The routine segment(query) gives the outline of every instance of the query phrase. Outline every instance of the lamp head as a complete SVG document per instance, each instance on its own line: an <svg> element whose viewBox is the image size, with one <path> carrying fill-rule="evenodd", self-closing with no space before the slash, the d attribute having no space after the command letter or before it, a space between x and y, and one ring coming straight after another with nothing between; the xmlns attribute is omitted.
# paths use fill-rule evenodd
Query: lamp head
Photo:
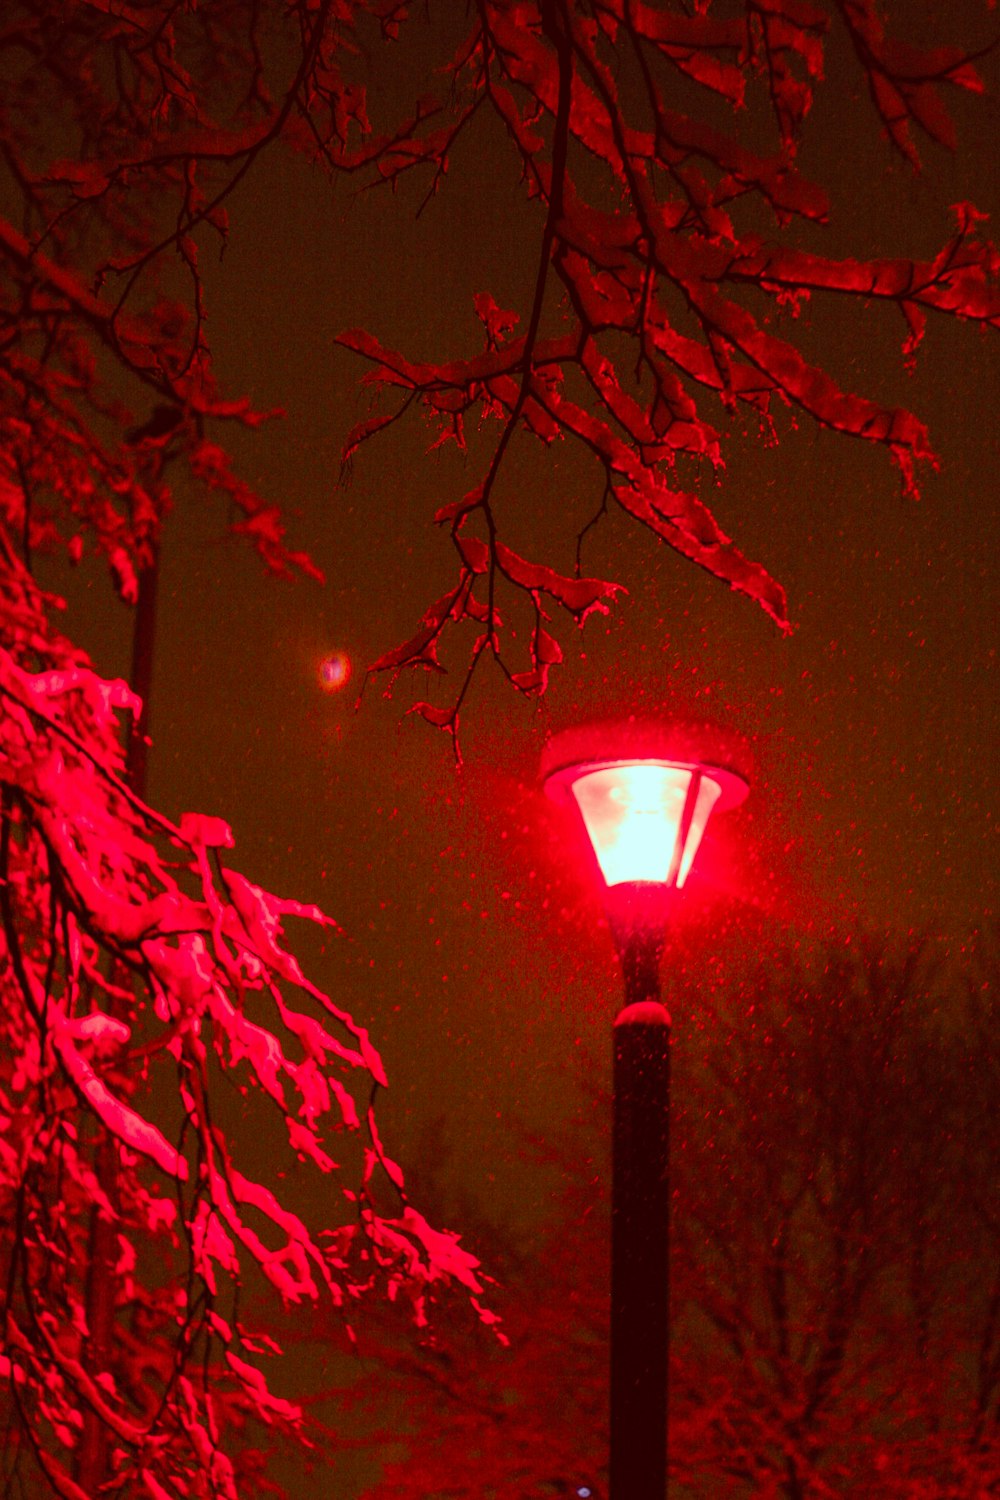
<svg viewBox="0 0 1000 1500"><path fill-rule="evenodd" d="M629 720L622 724L594 725L554 737L545 749L542 768L546 792L552 799L573 805L581 818L608 892L620 886L666 892L681 889L687 880L711 814L740 804L749 792L746 778L711 754L699 755L696 732L666 725L644 724ZM703 730L701 737L711 753L713 738Z"/></svg>

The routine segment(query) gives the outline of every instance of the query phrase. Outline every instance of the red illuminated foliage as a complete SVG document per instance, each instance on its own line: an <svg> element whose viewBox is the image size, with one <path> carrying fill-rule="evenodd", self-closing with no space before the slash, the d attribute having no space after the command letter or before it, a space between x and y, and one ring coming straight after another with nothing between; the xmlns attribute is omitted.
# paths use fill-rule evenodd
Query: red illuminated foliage
<svg viewBox="0 0 1000 1500"><path fill-rule="evenodd" d="M672 1490L704 1500L823 1500L850 1494L890 1500L960 1500L994 1494L1000 1478L1000 1226L995 1204L997 1153L991 1114L1000 1052L995 993L983 971L937 989L918 953L894 958L875 945L861 954L831 950L816 970L782 962L726 995L680 1020L674 1060L670 1473ZM609 1120L605 1099L576 1131L546 1153L567 1184L560 1217L536 1253L507 1260L509 1355L443 1338L432 1351L391 1349L376 1387L405 1381L405 1416L387 1431L409 1449L368 1500L539 1499L544 1496L607 1495L608 1144L594 1121Z"/></svg>
<svg viewBox="0 0 1000 1500"><path fill-rule="evenodd" d="M896 309L911 360L930 312L997 326L997 259L974 206L957 205L954 234L932 260L835 258L814 249L829 199L797 166L797 144L824 73L826 42L839 31L873 102L873 126L916 168L918 139L952 145L948 93L982 89L974 61L950 44L921 50L900 39L907 13L884 20L868 0L750 0L729 6L624 4L622 0L487 0L464 12L443 6L431 32L419 7L382 0L194 7L158 0L141 8L15 0L5 19L4 193L0 223L3 322L0 508L25 548L61 545L104 552L122 597L133 598L171 500L170 466L184 462L199 485L228 501L232 522L273 572L316 571L308 558L287 545L279 511L235 473L225 446L226 425L259 423L265 415L216 388L200 262L226 244L228 205L262 153L283 141L331 175L392 187L415 174L433 198L472 130L518 164L526 203L510 253L527 271L523 305L502 308L488 288L474 298L482 346L454 346L429 363L358 329L340 337L367 364L373 398L390 404L358 424L345 443L344 460L408 412L422 407L441 441L464 443L470 417L494 434L475 484L437 509L459 561L454 588L427 609L413 639L379 657L373 670L443 669L438 648L456 626L471 631L469 667L492 655L520 693L541 693L562 652L547 617L562 610L578 623L610 606L622 581L586 578L512 547L501 475L519 442L571 440L594 460L594 519L612 505L787 625L785 593L765 564L748 559L713 519L701 493L722 474L725 443L745 413L774 435L783 410L888 449L911 487L932 446L921 420L842 386L807 350L793 311L813 295ZM414 97L370 119L366 82L398 54L413 58ZM453 729L469 678L438 705L416 705L425 718ZM507 635L521 600L533 620L520 661ZM569 516L573 506L551 477L540 488Z"/></svg>
<svg viewBox="0 0 1000 1500"><path fill-rule="evenodd" d="M465 129L488 121L519 164L528 202L516 251L531 267L524 307L503 309L487 289L474 299L481 343L423 363L367 333L345 333L377 398L396 399L349 435L345 457L414 407L461 445L470 415L495 435L477 483L437 511L459 559L456 585L426 609L419 631L375 668L436 667L446 631L471 628L469 668L493 655L518 691L540 693L563 652L547 617L605 611L623 585L523 555L501 529L501 474L518 441L574 439L596 463L598 513L612 504L786 624L782 588L723 534L694 488L700 469L719 470L724 436L744 408L767 425L784 402L826 427L887 446L906 474L931 451L920 422L840 387L762 312L823 292L897 308L912 356L929 311L997 324L996 260L971 206L959 209L955 234L931 262L834 260L803 247L795 228L824 220L825 195L795 169L795 143L820 77L827 27L843 26L891 143L912 160L917 136L948 140L947 90L979 87L972 64L956 50L917 51L896 41L864 0L751 0L724 8L498 0L442 9L457 29L431 72L416 8L394 0L113 4L9 0L0 30L5 89L0 119L0 917L0 1115L0 1274L8 1460L35 1462L57 1494L89 1497L114 1465L122 1488L154 1497L232 1496L238 1484L233 1422L295 1423L295 1405L270 1394L236 1304L241 1275L257 1275L293 1301L322 1290L342 1300L377 1277L415 1297L438 1277L477 1291L473 1263L406 1205L381 1213L372 1194L377 1175L396 1181L363 1096L381 1074L366 1035L304 976L281 936L286 918L324 923L318 911L269 896L224 864L227 826L195 815L178 824L150 809L127 783L122 745L134 700L60 636L30 569L38 552L101 555L122 600L141 596L178 483L217 499L270 573L319 575L309 557L288 545L279 509L236 473L225 434L265 419L242 395L222 392L214 376L201 260L226 244L228 205L262 153L285 144L331 175L390 186L415 172L436 192ZM347 1158L348 1214L310 1223L248 1160L226 1074L271 1110L275 1148L331 1173L330 1134ZM419 86L397 117L369 122L364 72L417 38ZM500 596L532 611L525 660L509 658ZM744 132L742 108L762 109L774 125L773 151L750 150ZM426 718L454 731L470 677L444 703L416 705ZM674 84L708 110L676 105Z"/></svg>
<svg viewBox="0 0 1000 1500"><path fill-rule="evenodd" d="M56 1494L90 1500L111 1471L129 1495L233 1497L260 1460L247 1424L297 1428L300 1407L271 1390L267 1368L279 1348L248 1325L241 1309L241 1286L259 1303L268 1284L288 1308L328 1299L346 1323L353 1300L373 1289L418 1310L436 1283L460 1285L477 1304L476 1264L451 1235L432 1229L402 1191L402 1176L380 1144L372 1105L384 1068L365 1030L306 977L284 938L289 918L333 926L317 908L269 895L225 863L233 838L223 820L190 813L174 824L141 801L127 784L121 719L137 707L125 683L102 681L44 619L42 596L11 553L0 596L5 648L0 652L2 827L0 834L0 1262L5 1468L36 1463ZM296 1161L323 1177L340 1178L340 1191L291 1196L282 1180Z"/></svg>
<svg viewBox="0 0 1000 1500"><path fill-rule="evenodd" d="M971 61L955 48L917 49L896 40L869 3L772 0L721 7L544 1L477 5L429 121L402 152L388 151L378 170L391 184L415 168L433 168L430 192L437 192L464 129L488 116L517 164L537 235L525 248L535 272L522 306L502 311L488 292L474 299L484 336L479 350L423 362L356 329L340 341L372 364L368 381L395 409L361 422L347 440L345 459L418 403L439 433L464 449L469 418L495 432L475 485L437 511L459 557L454 589L428 611L414 637L374 662L375 672L411 666L442 670L438 648L452 624L470 622L472 643L465 682L440 705L417 704L425 718L452 731L477 661L488 653L523 694L541 693L562 651L545 626L560 608L581 624L592 610L606 611L621 583L580 577L580 540L593 523L614 505L682 555L758 603L785 630L786 593L764 564L748 559L716 522L702 497L705 481L721 478L726 442L748 411L767 440L778 435L781 407L831 430L887 447L912 493L919 462L934 462L929 436L918 417L846 388L807 352L793 318L813 294L893 306L901 316L904 359L912 360L930 310L998 326L997 253L981 236L981 216L967 204L957 206L955 234L933 260L833 258L806 248L828 216L827 193L796 168L797 141L824 71L824 49L831 29L842 28L891 144L917 168L916 137L952 144L946 91L983 87ZM593 459L595 511L579 537L574 575L523 559L500 538L506 519L503 467L523 434L547 447L571 439ZM519 669L501 612L520 598L530 602L529 666ZM761 153L745 142L769 123L772 145ZM554 492L550 503L572 512L572 496Z"/></svg>

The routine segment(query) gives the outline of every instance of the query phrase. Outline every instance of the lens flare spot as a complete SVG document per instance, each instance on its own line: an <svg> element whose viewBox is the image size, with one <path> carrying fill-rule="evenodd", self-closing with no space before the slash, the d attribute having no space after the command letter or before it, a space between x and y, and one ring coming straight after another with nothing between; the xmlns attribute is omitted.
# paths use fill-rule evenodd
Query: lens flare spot
<svg viewBox="0 0 1000 1500"><path fill-rule="evenodd" d="M327 655L322 661L319 668L319 676L322 687L330 693L344 686L350 678L351 672L351 662L344 652L334 652Z"/></svg>

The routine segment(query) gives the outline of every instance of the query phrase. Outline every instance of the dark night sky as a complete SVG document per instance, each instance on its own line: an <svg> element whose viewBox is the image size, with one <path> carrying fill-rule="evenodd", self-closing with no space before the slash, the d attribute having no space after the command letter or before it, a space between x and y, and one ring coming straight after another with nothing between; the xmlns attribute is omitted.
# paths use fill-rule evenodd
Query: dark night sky
<svg viewBox="0 0 1000 1500"><path fill-rule="evenodd" d="M452 185L414 226L411 195L355 197L288 163L262 164L232 209L232 243L215 282L211 332L223 384L289 416L236 443L247 474L286 508L294 543L309 548L327 575L327 587L263 580L254 559L226 537L218 509L182 495L165 544L150 797L171 814L192 808L225 816L236 829L238 866L266 887L323 903L348 933L316 958L319 979L370 1025L390 1070L386 1133L406 1157L434 1117L445 1116L455 1180L489 1195L493 1210L526 1223L542 1208L547 1182L526 1177L516 1148L519 1125L546 1124L574 1103L580 1058L604 1059L617 978L596 900L551 844L552 820L533 783L544 731L599 712L709 713L747 736L756 765L750 802L717 830L715 865L732 889L712 907L724 929L698 935L714 951L735 953L759 934L848 933L861 920L899 932L929 929L953 947L995 915L996 605L998 344L970 328L932 319L916 375L897 372L902 325L891 312L841 306L805 311L835 373L909 405L929 422L942 469L925 477L920 503L904 500L887 454L803 428L769 448L751 434L735 443L715 511L725 528L787 586L796 633L785 640L761 611L625 524L608 523L586 553L588 572L624 579L631 593L612 617L561 633L568 656L541 711L516 699L496 674L483 671L464 720L465 775L456 774L446 737L401 714L427 683L401 684L391 703L375 682L355 715L355 685L329 695L319 688L318 663L333 648L362 665L406 636L455 571L446 539L429 526L433 507L471 487L475 457L423 453L430 435L418 420L359 455L350 489L336 489L341 442L364 408L356 364L332 342L339 329L360 325L427 356L477 339L471 295L489 287L502 305L526 305L534 261L511 237L516 185L477 142L455 161ZM997 211L997 105L959 98L960 164L928 148L929 178L918 182L881 147L865 100L820 101L803 165L835 173L831 251L933 253L949 232L944 206L964 197ZM503 510L529 549L559 537L553 562L571 563L575 532L599 501L599 484L566 445L547 456L527 448L510 473ZM68 627L109 674L124 670L128 623L99 579L75 579ZM566 519L563 500L575 492L580 509Z"/></svg>

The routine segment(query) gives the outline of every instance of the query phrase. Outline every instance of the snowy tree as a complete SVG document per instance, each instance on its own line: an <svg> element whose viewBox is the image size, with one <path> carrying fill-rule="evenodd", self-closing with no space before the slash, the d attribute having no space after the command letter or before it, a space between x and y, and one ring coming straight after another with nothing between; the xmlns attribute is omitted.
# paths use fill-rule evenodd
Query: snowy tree
<svg viewBox="0 0 1000 1500"><path fill-rule="evenodd" d="M901 954L875 943L826 951L814 965L779 957L766 972L689 1000L674 1052L670 1492L710 1500L721 1496L808 1500L851 1494L935 1500L993 1494L1000 1476L1000 1229L994 1205L998 1160L990 1115L999 1051L994 973L975 967L945 984L918 949ZM508 1256L505 1328L512 1345L508 1356L444 1336L423 1350L390 1341L378 1384L391 1393L405 1380L406 1404L388 1401L387 1432L408 1448L370 1500L564 1496L606 1494L609 1198L604 1108L594 1108L546 1152L566 1185L559 1213L535 1254ZM503 1265L504 1231L478 1226L477 1244L499 1246L490 1261Z"/></svg>
<svg viewBox="0 0 1000 1500"><path fill-rule="evenodd" d="M446 74L449 89L403 157L384 156L378 170L392 184L414 169L432 171L429 194L441 189L460 136L489 116L515 160L538 227L522 302L502 308L488 289L475 297L481 347L428 362L355 330L341 340L371 363L369 379L384 405L350 434L344 458L418 406L438 436L464 449L470 418L493 430L474 485L439 508L434 519L449 535L459 563L454 586L427 609L414 636L373 663L374 671L445 670L438 653L455 626L471 640L463 679L414 710L452 733L478 662L490 656L521 694L540 694L563 653L551 620L608 611L623 581L583 576L581 545L594 524L613 508L765 610L782 630L790 627L784 590L763 563L747 558L715 520L703 496L708 483L723 481L726 448L749 417L767 442L801 420L888 449L911 495L933 453L926 425L914 415L845 387L818 359L797 315L810 298L856 301L899 317L902 363L913 364L931 312L996 328L999 316L996 250L982 237L983 215L970 203L954 206L954 233L930 261L824 254L821 231L830 216L827 190L799 171L797 150L833 31L842 32L891 149L918 168L918 139L953 144L947 92L983 89L972 59L955 47L917 48L898 38L869 1L663 4L544 1L538 4L480 4ZM555 449L565 441L589 456L594 488L578 530L575 569L523 554L510 541L512 501L504 473L518 444ZM554 461L542 484L559 515L578 516L575 494L563 492Z"/></svg>
<svg viewBox="0 0 1000 1500"><path fill-rule="evenodd" d="M915 359L929 313L997 326L996 258L974 204L957 205L953 234L930 261L821 254L829 194L797 168L797 149L835 30L849 49L890 148L918 168L920 143L953 145L948 93L982 90L974 59L949 39L921 51L867 0L788 0L648 5L615 0L484 0L463 17L452 7L431 7L437 29L424 26L424 7L381 0L184 8L165 0L136 9L17 0L5 25L5 216L0 223L5 323L5 511L12 534L26 545L98 546L126 598L151 560L171 492L167 466L183 461L201 485L226 497L241 531L273 571L312 570L310 560L286 545L279 510L235 474L224 444L225 424L260 421L244 399L216 389L200 261L226 241L229 207L262 154L283 142L332 175L389 188L416 174L432 199L468 131L516 161L528 203L515 253L526 283L522 305L503 309L487 287L475 299L479 346L443 349L432 363L355 330L341 340L371 366L365 379L381 407L347 437L344 461L405 414L421 407L441 441L464 445L470 417L493 433L478 482L437 510L459 567L453 589L428 607L417 633L374 663L375 669L438 668L442 639L454 626L471 631L471 663L492 655L522 693L539 693L562 652L547 616L558 609L577 621L608 607L622 586L524 557L506 540L502 474L517 444L573 442L594 459L593 519L613 506L788 625L782 586L721 531L704 501L705 481L722 477L725 445L748 413L768 438L797 417L889 450L911 490L933 449L921 419L844 388L817 362L795 313L809 298L850 299L900 317L903 361ZM507 642L500 611L522 599L533 621L527 661ZM391 62L394 78L416 78L411 97L396 88L371 121L365 83ZM462 686L424 716L453 728ZM448 324L460 331L470 318L456 307Z"/></svg>
<svg viewBox="0 0 1000 1500"><path fill-rule="evenodd" d="M140 702L125 682L104 680L54 625L58 604L35 583L31 563L40 550L103 553L121 598L140 605L152 579L176 462L228 501L269 571L316 573L308 557L285 548L279 513L235 478L207 423L258 420L245 403L216 393L203 328L195 241L169 218L175 192L187 227L224 232L222 208L202 195L218 171L239 174L284 127L299 95L312 87L332 8L307 16L292 88L273 103L260 54L265 31L284 59L282 39L240 6L192 12L25 5L4 13L3 157L0 514L0 989L0 1263L5 1480L13 1487L34 1470L57 1495L88 1499L104 1487L161 1500L190 1495L234 1497L261 1462L246 1427L298 1428L300 1407L276 1392L267 1366L279 1349L245 1313L266 1287L291 1307L327 1298L344 1312L367 1290L400 1300L420 1317L435 1284L454 1283L478 1301L476 1261L417 1212L379 1138L372 1101L386 1074L366 1031L302 972L283 931L290 920L334 926L316 907L269 894L228 864L234 837L223 819L191 813L172 821L143 801L136 772ZM282 1154L341 1185L302 1204L288 1191ZM192 310L168 290L174 256L195 286ZM259 1133L271 1142L262 1171Z"/></svg>
<svg viewBox="0 0 1000 1500"><path fill-rule="evenodd" d="M829 258L809 238L827 215L826 194L797 171L796 144L821 75L828 28L842 28L891 146L916 164L916 140L950 141L947 92L980 88L973 60L949 44L922 51L896 39L867 0L756 0L652 6L620 0L482 0L435 32L402 0L110 4L12 0L0 29L5 86L0 113L0 585L2 1022L3 1374L9 1407L7 1462L34 1461L58 1494L86 1496L114 1469L119 1490L156 1496L232 1495L239 1484L230 1427L246 1418L294 1424L295 1404L272 1393L237 1307L240 1276L257 1273L291 1302L323 1292L344 1302L377 1274L412 1294L448 1277L478 1297L475 1265L399 1196L391 1208L374 1195L377 1177L399 1194L398 1171L382 1150L366 1092L384 1078L369 1037L306 977L284 941L285 921L327 922L315 908L269 895L228 865L229 826L198 814L172 821L147 805L133 771L142 752L141 707L130 686L103 680L57 626L58 609L31 573L39 552L103 556L121 599L147 602L178 477L224 502L232 525L272 573L317 575L311 559L288 543L279 508L235 471L225 434L263 421L242 394L220 391L213 369L202 258L225 244L229 209L264 152L290 148L327 175L387 188L417 173L433 198L464 133L485 123L518 163L526 195L523 306L504 308L486 288L476 297L477 343L423 362L364 332L345 332L380 406L347 437L344 460L413 408L431 418L437 441L465 442L470 417L483 421L489 449L479 480L436 514L456 555L457 578L406 644L387 650L373 669L437 668L445 634L471 632L460 685L419 713L453 732L475 665L492 656L522 694L540 693L562 652L550 613L579 621L610 606L622 584L519 552L502 513L504 469L518 444L579 443L595 463L594 517L612 505L787 624L781 585L723 534L696 488L722 471L724 441L743 411L779 431L782 407L891 451L909 485L932 449L919 419L842 388L795 342L794 305L815 293L891 305L902 318L904 359L914 357L928 312L996 325L996 260L973 205L957 208L954 234L932 260ZM245 1164L219 1085L227 1074L268 1108L289 1151L323 1174L347 1153L346 1217L314 1225ZM399 52L414 87L396 116L369 119L365 82ZM528 653L518 660L506 634L521 603L529 610ZM427 84L427 37L446 38Z"/></svg>
<svg viewBox="0 0 1000 1500"><path fill-rule="evenodd" d="M56 1494L90 1498L113 1471L120 1492L153 1496L233 1496L258 1455L238 1431L250 1421L295 1428L299 1408L271 1390L265 1366L277 1347L243 1315L239 1291L270 1286L288 1307L329 1298L347 1320L355 1298L373 1287L421 1311L432 1283L452 1281L478 1300L477 1264L450 1235L433 1229L406 1198L400 1173L380 1144L372 1101L386 1074L366 1031L305 975L283 936L289 918L330 925L317 908L275 898L224 862L233 837L221 819L189 813L175 825L140 800L125 780L121 716L137 707L125 683L103 681L48 625L31 578L11 554L2 601L6 646L1 658L3 821L1 837L0 1197L6 1464L33 1457ZM260 1131L273 1141L265 1157L343 1176L340 1208L324 1193L305 1211L260 1171ZM226 1098L233 1088L255 1112L248 1124Z"/></svg>

